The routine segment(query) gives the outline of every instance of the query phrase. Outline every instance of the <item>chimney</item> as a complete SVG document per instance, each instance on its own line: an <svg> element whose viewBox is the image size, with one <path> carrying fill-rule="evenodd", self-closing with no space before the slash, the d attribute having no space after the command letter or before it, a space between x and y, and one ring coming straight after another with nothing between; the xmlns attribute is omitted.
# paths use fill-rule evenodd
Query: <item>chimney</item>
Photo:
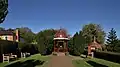
<svg viewBox="0 0 120 67"><path fill-rule="evenodd" d="M19 31L20 30L16 29L16 42L19 42Z"/></svg>

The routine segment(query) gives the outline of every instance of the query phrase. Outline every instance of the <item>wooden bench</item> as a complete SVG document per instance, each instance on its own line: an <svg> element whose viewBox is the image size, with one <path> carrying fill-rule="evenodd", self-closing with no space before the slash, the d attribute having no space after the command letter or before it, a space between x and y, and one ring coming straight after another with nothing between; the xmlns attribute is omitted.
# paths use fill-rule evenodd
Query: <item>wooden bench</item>
<svg viewBox="0 0 120 67"><path fill-rule="evenodd" d="M13 55L12 53L8 54L3 54L3 64L6 60L9 64L9 60L12 59L17 58L17 55Z"/></svg>
<svg viewBox="0 0 120 67"><path fill-rule="evenodd" d="M3 54L3 64L6 60L9 64L9 54Z"/></svg>
<svg viewBox="0 0 120 67"><path fill-rule="evenodd" d="M28 56L30 56L30 53L24 52L26 53L22 53L21 51L21 59L22 57L25 58Z"/></svg>
<svg viewBox="0 0 120 67"><path fill-rule="evenodd" d="M10 59L17 58L17 55L13 55L11 52L10 57Z"/></svg>

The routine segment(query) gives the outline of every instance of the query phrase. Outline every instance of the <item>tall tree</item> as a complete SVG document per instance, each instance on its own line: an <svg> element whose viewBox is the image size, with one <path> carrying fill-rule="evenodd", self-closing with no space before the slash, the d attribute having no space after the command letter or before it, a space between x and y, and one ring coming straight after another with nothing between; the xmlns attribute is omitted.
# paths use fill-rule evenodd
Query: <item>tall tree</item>
<svg viewBox="0 0 120 67"><path fill-rule="evenodd" d="M109 33L108 36L107 43L110 47L112 51L116 50L113 48L117 45L118 39L116 34L116 30L115 32L114 28L112 28Z"/></svg>
<svg viewBox="0 0 120 67"><path fill-rule="evenodd" d="M95 37L97 42L100 43L104 43L105 39L105 33L100 25L91 23L89 24L88 24L84 26L83 25L82 31L83 35L86 39L86 44L87 44L93 41L93 37Z"/></svg>
<svg viewBox="0 0 120 67"><path fill-rule="evenodd" d="M2 23L5 19L5 18L8 13L8 0L0 0L0 23Z"/></svg>
<svg viewBox="0 0 120 67"><path fill-rule="evenodd" d="M75 35L73 37L73 39L72 37L69 44L70 50L70 54L77 55L81 55L81 53L83 53L85 46L85 39L82 35L82 31L78 32L80 33L76 32ZM70 45L70 43L71 43L71 44Z"/></svg>
<svg viewBox="0 0 120 67"><path fill-rule="evenodd" d="M47 30L40 31L36 36L36 40L38 44L38 48L40 53L43 54L48 54L49 51L51 53L52 52L53 42L53 38L55 34L55 30L53 29L45 29Z"/></svg>
<svg viewBox="0 0 120 67"><path fill-rule="evenodd" d="M20 27L22 28L17 28L15 29L19 29L20 33L20 37L22 37L26 43L32 43L35 39L35 34L31 31L32 30L27 27Z"/></svg>

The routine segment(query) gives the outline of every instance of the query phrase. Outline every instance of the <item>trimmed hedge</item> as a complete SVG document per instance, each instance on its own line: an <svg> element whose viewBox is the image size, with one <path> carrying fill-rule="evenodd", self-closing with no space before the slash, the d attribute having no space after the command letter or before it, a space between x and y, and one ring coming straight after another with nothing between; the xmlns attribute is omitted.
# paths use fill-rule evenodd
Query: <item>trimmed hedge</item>
<svg viewBox="0 0 120 67"><path fill-rule="evenodd" d="M0 40L0 63L2 60L2 54L12 53L17 54L18 48L18 43L16 42L4 40Z"/></svg>
<svg viewBox="0 0 120 67"><path fill-rule="evenodd" d="M34 54L38 53L38 49L35 44L22 43L18 42L20 43L11 41L4 40L0 40L0 62L2 59L2 54L6 54L11 53L16 54L19 58L22 51L23 52L29 52L30 54Z"/></svg>
<svg viewBox="0 0 120 67"><path fill-rule="evenodd" d="M109 52L101 51L96 51L94 55L96 58L100 58L103 59L114 62L119 63L120 63L120 53Z"/></svg>
<svg viewBox="0 0 120 67"><path fill-rule="evenodd" d="M94 57L106 60L118 63L120 63L120 53L111 52L99 51L95 51L94 53ZM87 52L88 51L84 51L83 55L84 53L86 56Z"/></svg>
<svg viewBox="0 0 120 67"><path fill-rule="evenodd" d="M38 53L38 47L37 49L36 44L32 44L24 43L19 42L18 45L18 49L19 47L20 52L27 52L33 54Z"/></svg>
<svg viewBox="0 0 120 67"><path fill-rule="evenodd" d="M0 54L1 54L5 53L3 54L8 53L15 53L16 50L17 52L18 47L18 43L16 42L4 40L0 40Z"/></svg>

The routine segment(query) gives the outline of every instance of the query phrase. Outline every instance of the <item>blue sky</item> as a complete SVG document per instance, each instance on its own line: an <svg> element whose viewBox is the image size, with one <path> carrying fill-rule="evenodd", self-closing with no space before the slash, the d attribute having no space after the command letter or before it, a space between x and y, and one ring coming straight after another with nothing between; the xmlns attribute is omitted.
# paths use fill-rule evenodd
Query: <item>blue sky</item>
<svg viewBox="0 0 120 67"><path fill-rule="evenodd" d="M4 23L0 24L1 27L10 28L23 27L27 27L31 28L33 32L38 32L41 30L51 28L58 28L63 27L61 28L66 28L71 35L75 33L77 31L81 30L82 26L91 22L99 24L103 27L106 32L108 32L113 26L117 32L117 34L120 38L120 30L119 32L120 26L120 0L9 0L9 14L8 14Z"/></svg>

